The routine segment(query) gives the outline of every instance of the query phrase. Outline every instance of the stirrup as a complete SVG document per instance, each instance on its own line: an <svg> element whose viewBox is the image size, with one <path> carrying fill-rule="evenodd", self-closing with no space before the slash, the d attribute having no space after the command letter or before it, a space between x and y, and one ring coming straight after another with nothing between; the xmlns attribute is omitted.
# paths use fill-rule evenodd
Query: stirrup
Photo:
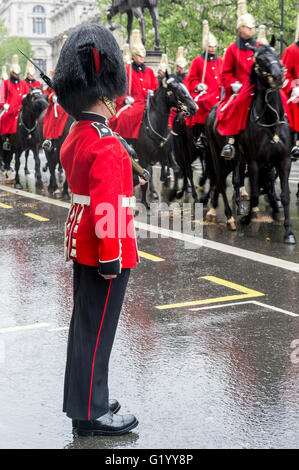
<svg viewBox="0 0 299 470"><path fill-rule="evenodd" d="M51 151L52 149L52 141L49 139L48 139L44 141L42 145L42 148L47 151Z"/></svg>
<svg viewBox="0 0 299 470"><path fill-rule="evenodd" d="M235 148L233 144L226 144L223 148L221 153L221 157L223 157L226 159L231 160L235 158Z"/></svg>
<svg viewBox="0 0 299 470"><path fill-rule="evenodd" d="M194 142L195 148L204 150L205 148L204 142L202 136L199 136Z"/></svg>

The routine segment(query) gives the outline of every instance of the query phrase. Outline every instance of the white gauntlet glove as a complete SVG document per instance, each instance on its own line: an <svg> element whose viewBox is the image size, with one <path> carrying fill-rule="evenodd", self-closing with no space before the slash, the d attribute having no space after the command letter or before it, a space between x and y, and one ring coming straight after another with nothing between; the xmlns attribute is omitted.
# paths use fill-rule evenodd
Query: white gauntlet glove
<svg viewBox="0 0 299 470"><path fill-rule="evenodd" d="M135 101L133 97L129 96L128 95L125 99L125 101L124 101L126 105L132 105L134 102Z"/></svg>
<svg viewBox="0 0 299 470"><path fill-rule="evenodd" d="M8 103L5 103L3 107L4 111L8 111L8 110L10 106Z"/></svg>
<svg viewBox="0 0 299 470"><path fill-rule="evenodd" d="M234 94L235 92L236 94L239 93L240 89L242 88L242 84L239 82L237 81L231 84L231 88Z"/></svg>
<svg viewBox="0 0 299 470"><path fill-rule="evenodd" d="M55 94L52 98L53 105L54 104L58 103L57 102L57 97Z"/></svg>
<svg viewBox="0 0 299 470"><path fill-rule="evenodd" d="M292 89L291 98L294 99L299 97L299 86L297 86Z"/></svg>
<svg viewBox="0 0 299 470"><path fill-rule="evenodd" d="M198 92L207 91L208 86L205 84L203 83L198 84L195 88L195 92Z"/></svg>

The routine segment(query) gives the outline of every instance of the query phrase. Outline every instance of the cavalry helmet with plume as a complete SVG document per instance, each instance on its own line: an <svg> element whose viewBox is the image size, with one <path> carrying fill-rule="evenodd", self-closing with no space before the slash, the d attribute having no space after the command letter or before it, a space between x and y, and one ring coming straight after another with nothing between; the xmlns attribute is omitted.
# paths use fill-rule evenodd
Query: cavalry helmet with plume
<svg viewBox="0 0 299 470"><path fill-rule="evenodd" d="M94 24L88 24L84 25L80 25L71 32L61 50L52 81L52 85L55 92L61 105L68 113L76 118L81 112L90 108L98 99L109 100L114 100L116 96L122 96L125 94L127 85L127 76L121 51L113 35L107 28Z"/></svg>
<svg viewBox="0 0 299 470"><path fill-rule="evenodd" d="M238 16L237 25L237 29L238 29L243 26L250 28L254 28L255 26L255 20L253 16L247 12L247 4L246 0L240 0L238 1L238 5L237 18Z"/></svg>

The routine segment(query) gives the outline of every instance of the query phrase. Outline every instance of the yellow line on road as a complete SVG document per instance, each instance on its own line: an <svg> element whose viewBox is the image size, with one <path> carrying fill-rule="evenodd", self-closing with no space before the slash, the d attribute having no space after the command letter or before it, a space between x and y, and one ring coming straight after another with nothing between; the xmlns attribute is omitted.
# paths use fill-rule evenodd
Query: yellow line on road
<svg viewBox="0 0 299 470"><path fill-rule="evenodd" d="M149 254L145 252L141 251L138 250L138 252L139 256L150 260L154 262L160 262L165 261L165 259Z"/></svg>
<svg viewBox="0 0 299 470"><path fill-rule="evenodd" d="M251 298L255 297L264 296L265 294L231 282L223 279L212 276L203 276L202 278L221 285L231 288L240 292L242 292L242 294L206 299L199 300L165 305L156 306L156 308L160 310L177 308L186 307L197 305L204 305L212 303L219 303L233 300L237 300Z"/></svg>
<svg viewBox="0 0 299 470"><path fill-rule="evenodd" d="M24 215L28 217L32 218L39 221L48 221L51 219L45 218L43 217L33 213L25 213Z"/></svg>
<svg viewBox="0 0 299 470"><path fill-rule="evenodd" d="M0 207L8 209L12 208L12 206L2 203L0 203Z"/></svg>

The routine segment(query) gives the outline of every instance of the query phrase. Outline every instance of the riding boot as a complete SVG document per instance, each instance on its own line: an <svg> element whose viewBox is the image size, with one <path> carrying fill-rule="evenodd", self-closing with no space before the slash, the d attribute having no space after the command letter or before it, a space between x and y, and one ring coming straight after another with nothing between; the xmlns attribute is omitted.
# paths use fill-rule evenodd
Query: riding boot
<svg viewBox="0 0 299 470"><path fill-rule="evenodd" d="M3 143L3 151L7 151L10 152L11 148L11 142L10 144L9 134L5 136L5 139Z"/></svg>
<svg viewBox="0 0 299 470"><path fill-rule="evenodd" d="M236 136L227 136L226 139L226 143L223 148L221 152L221 156L228 160L231 160L235 158L235 154L236 152L235 147L234 145L236 140Z"/></svg>
<svg viewBox="0 0 299 470"><path fill-rule="evenodd" d="M297 132L294 132L293 137L293 147L291 151L291 157L292 161L297 161L298 158L299 160L299 137Z"/></svg>

